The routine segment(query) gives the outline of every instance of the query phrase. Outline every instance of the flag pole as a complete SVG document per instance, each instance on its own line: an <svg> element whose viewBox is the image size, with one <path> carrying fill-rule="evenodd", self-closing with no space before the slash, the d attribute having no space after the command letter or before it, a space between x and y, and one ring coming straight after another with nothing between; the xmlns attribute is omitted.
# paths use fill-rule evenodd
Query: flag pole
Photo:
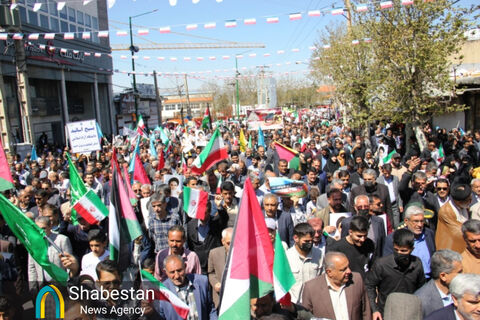
<svg viewBox="0 0 480 320"><path fill-rule="evenodd" d="M58 251L62 256L63 254L63 252L61 248L56 244L55 244L53 240L51 239L46 235L45 234L44 239L45 239L51 244L54 249Z"/></svg>

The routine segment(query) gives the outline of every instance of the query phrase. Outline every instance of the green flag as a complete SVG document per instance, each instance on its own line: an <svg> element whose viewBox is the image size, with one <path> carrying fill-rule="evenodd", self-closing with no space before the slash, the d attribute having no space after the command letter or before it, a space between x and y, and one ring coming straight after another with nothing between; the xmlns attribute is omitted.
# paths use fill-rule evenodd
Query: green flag
<svg viewBox="0 0 480 320"><path fill-rule="evenodd" d="M288 166L290 169L299 170L300 164L299 156L297 155L289 161Z"/></svg>
<svg viewBox="0 0 480 320"><path fill-rule="evenodd" d="M71 198L70 202L72 206L88 191L83 181L79 175L77 170L71 159L69 154L67 154L69 168L70 184ZM77 223L77 213L72 207L71 219L73 224L76 225Z"/></svg>
<svg viewBox="0 0 480 320"><path fill-rule="evenodd" d="M48 273L51 278L65 286L68 279L67 272L49 261L48 254L48 248L49 244L45 237L45 232L41 229L30 219L26 216L14 205L0 193L0 211L10 229L25 247L34 260Z"/></svg>
<svg viewBox="0 0 480 320"><path fill-rule="evenodd" d="M394 150L391 151L387 156L383 158L383 163L385 164L390 163L393 156L396 152L395 148Z"/></svg>

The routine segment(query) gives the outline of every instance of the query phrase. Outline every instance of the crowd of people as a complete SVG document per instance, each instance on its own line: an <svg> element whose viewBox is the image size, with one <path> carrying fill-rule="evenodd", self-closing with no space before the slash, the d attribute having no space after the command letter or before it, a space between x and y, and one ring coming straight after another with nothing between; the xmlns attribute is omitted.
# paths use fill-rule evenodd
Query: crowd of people
<svg viewBox="0 0 480 320"><path fill-rule="evenodd" d="M163 129L168 138L150 135L156 150L152 152L148 135L135 138L117 136L110 142L103 139L102 150L88 155L72 155L72 159L87 188L94 191L108 208L112 191L111 158L115 147L119 166L128 166L136 143L140 143L139 156L151 183L132 182L131 187L137 199L132 203L143 234L131 243L127 267L110 260L108 228L108 217L97 224L90 224L80 215L73 216L67 156L68 149L54 150L45 143L37 160L12 154L10 162L15 188L3 194L42 229L56 246L50 245L48 253L50 261L69 273L68 286L104 287L110 290L127 285L139 286L139 269L146 270L190 307L187 319L217 319L222 297L222 281L245 181L250 178L273 243L277 232L282 241L295 282L290 290L291 304L278 302L273 292L250 300L251 319L429 319L480 319L480 177L475 169L480 163L480 131L474 133L423 126L420 133L425 139L405 139L405 127L378 122L361 131L354 130L338 121L324 121L313 109L303 114L298 122L285 116L283 128L264 132L264 139L259 139L258 130L248 130L246 122L219 125L229 158L218 162L201 175L192 174L192 165L214 130L191 126ZM0 319L22 319L24 302L33 301L42 287L55 282L29 254L11 231L0 213ZM66 301L66 319L181 319L171 304L165 301L129 300L70 301ZM183 187L208 191L207 213L203 219L190 218L184 211ZM273 176L303 181L308 191L305 197L280 197L271 191L269 181ZM106 308L142 306L142 314L88 314L82 311L85 305ZM295 150L299 161L295 168L275 150L279 144ZM239 138L241 130L248 144Z"/></svg>

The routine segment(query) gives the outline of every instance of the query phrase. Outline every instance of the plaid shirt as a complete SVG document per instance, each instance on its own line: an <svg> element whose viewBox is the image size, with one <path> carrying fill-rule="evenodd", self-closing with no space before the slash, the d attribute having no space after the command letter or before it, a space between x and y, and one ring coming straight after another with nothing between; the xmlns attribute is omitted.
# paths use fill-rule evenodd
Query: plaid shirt
<svg viewBox="0 0 480 320"><path fill-rule="evenodd" d="M194 287L192 283L187 279L188 283L184 286L183 287L179 287L175 286L176 291L179 298L188 305L190 310L188 315L187 320L197 320L199 319L198 312L195 300L194 291Z"/></svg>
<svg viewBox="0 0 480 320"><path fill-rule="evenodd" d="M168 247L168 231L172 226L182 224L178 214L169 214L163 219L159 219L156 215L151 217L149 225L149 231L150 237L155 244L155 253L156 253L163 249Z"/></svg>

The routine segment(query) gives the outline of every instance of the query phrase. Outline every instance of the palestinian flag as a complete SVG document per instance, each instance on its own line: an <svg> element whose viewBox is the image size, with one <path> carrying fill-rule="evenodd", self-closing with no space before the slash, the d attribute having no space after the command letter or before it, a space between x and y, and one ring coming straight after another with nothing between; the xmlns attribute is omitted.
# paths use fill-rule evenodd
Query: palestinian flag
<svg viewBox="0 0 480 320"><path fill-rule="evenodd" d="M99 197L95 193L93 190L88 190L72 207L90 224L97 224L104 219L108 215L109 211Z"/></svg>
<svg viewBox="0 0 480 320"><path fill-rule="evenodd" d="M190 310L188 305L183 302L178 296L167 288L163 283L158 280L151 274L145 270L141 270L142 287L146 290L154 290L154 296L155 300L159 300L168 301L172 306L177 313L182 319L186 319L188 315Z"/></svg>
<svg viewBox="0 0 480 320"><path fill-rule="evenodd" d="M383 158L383 164L385 164L390 163L392 158L393 158L393 156L396 152L395 148L394 150L391 151L387 156Z"/></svg>
<svg viewBox="0 0 480 320"><path fill-rule="evenodd" d="M124 185L126 190L132 206L136 205L137 201L137 199L136 195L133 191L130 181L129 174L126 167L123 167L124 181Z"/></svg>
<svg viewBox="0 0 480 320"><path fill-rule="evenodd" d="M184 210L190 218L203 219L205 218L206 211L207 207L208 197L208 193L202 190L195 189L188 187L184 187L183 192L183 208Z"/></svg>
<svg viewBox="0 0 480 320"><path fill-rule="evenodd" d="M118 262L120 269L123 270L128 266L131 253L129 247L131 242L142 235L142 231L132 206L120 174L116 160L115 150L112 157L112 183L111 196L109 210L109 232L110 254L110 259Z"/></svg>
<svg viewBox="0 0 480 320"><path fill-rule="evenodd" d="M228 158L228 154L219 130L218 127L213 134L209 142L205 148L200 154L194 161L192 165L192 173L200 175L201 174L210 168L215 164L220 161Z"/></svg>
<svg viewBox="0 0 480 320"><path fill-rule="evenodd" d="M81 197L87 193L87 189L83 181L79 175L77 170L75 166L72 162L69 154L67 154L70 181L71 203L72 207ZM75 225L78 224L76 217L77 213L75 209L72 209L71 218L72 221Z"/></svg>
<svg viewBox="0 0 480 320"><path fill-rule="evenodd" d="M202 121L201 128L204 129L212 129L212 125L210 113L209 104L207 104L207 108L205 111L204 117Z"/></svg>
<svg viewBox="0 0 480 320"><path fill-rule="evenodd" d="M273 286L273 272L274 254L263 214L249 178L245 181L245 187L234 228L234 232L222 282L221 301L219 315L220 320L250 319L250 299L262 297L269 293Z"/></svg>
<svg viewBox="0 0 480 320"><path fill-rule="evenodd" d="M291 299L289 291L296 281L291 270L279 233L277 231L275 240L273 272L273 279L275 296L277 301L284 305L289 306L291 303Z"/></svg>
<svg viewBox="0 0 480 320"><path fill-rule="evenodd" d="M8 163L3 146L0 141L0 191L2 191L9 190L14 188L13 182L13 178L12 178Z"/></svg>
<svg viewBox="0 0 480 320"><path fill-rule="evenodd" d="M306 184L302 181L298 180L294 180L282 177L268 177L269 183L271 189L271 193L275 194L281 197L290 197L294 196L299 197L305 197L308 193L308 188Z"/></svg>
<svg viewBox="0 0 480 320"><path fill-rule="evenodd" d="M293 169L298 170L300 165L299 156L298 152L290 148L278 143L275 143L275 149L278 155L279 155L279 159L283 159L287 161L289 165L288 166L288 167Z"/></svg>

